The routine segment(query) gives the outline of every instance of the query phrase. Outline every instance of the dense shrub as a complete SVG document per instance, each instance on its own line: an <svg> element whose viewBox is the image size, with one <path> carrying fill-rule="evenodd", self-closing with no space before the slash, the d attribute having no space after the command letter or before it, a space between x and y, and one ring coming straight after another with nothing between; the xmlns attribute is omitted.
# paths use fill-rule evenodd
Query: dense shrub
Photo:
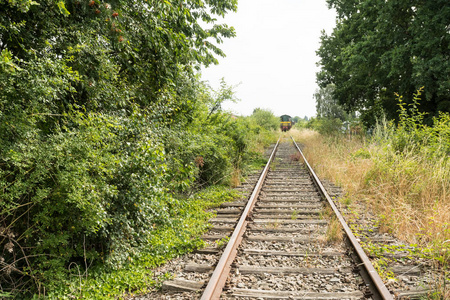
<svg viewBox="0 0 450 300"><path fill-rule="evenodd" d="M0 298L10 293L19 299L45 290L47 295L65 285L72 275L89 277L88 273L97 269L97 275L107 277L115 271L123 293L127 275L125 270L134 258L142 256L148 246L165 235L164 242L173 239L175 247L184 248L161 251L166 257L194 248L195 242L188 241L191 235L203 229L185 229L189 225L176 218L206 206L189 207L190 196L200 187L229 181L231 171L243 167L249 152L249 138L255 132L246 130L245 120L235 119L221 110L222 102L234 99L232 88L223 83L219 91L211 91L194 72L200 66L217 62L213 54L224 55L211 41L234 36L234 28L216 22L216 17L236 10L237 0L180 5L179 1L146 1L104 3L99 1L0 1L0 91L0 233Z"/></svg>
<svg viewBox="0 0 450 300"><path fill-rule="evenodd" d="M339 134L343 132L343 121L337 118L311 118L307 124L306 127L312 129L313 129L324 135L335 135Z"/></svg>
<svg viewBox="0 0 450 300"><path fill-rule="evenodd" d="M375 133L374 137L378 142L393 148L398 154L407 153L411 151L423 154L431 159L439 159L443 157L447 157L450 153L450 115L447 113L440 113L438 117L434 117L432 126L426 125L424 121L425 113L420 112L419 108L420 104L420 98L423 88L420 88L414 96L411 104L407 105L402 100L403 97L398 95L399 113L399 119L397 125L393 122L383 122L379 124Z"/></svg>
<svg viewBox="0 0 450 300"><path fill-rule="evenodd" d="M233 170L245 168L246 163L256 155L250 146L257 140L256 133L266 131L248 118L232 118L230 114L219 110L213 113L205 110L206 100L198 100L193 112L195 118L168 124L152 121L154 117L137 108L134 112L115 115L74 111L59 118L49 135L27 123L22 137L8 144L16 129L6 125L2 134L10 139L2 139L1 152L0 186L4 201L0 202L0 248L3 249L0 275L5 283L1 288L5 291L16 291L22 287L30 288L28 280L33 279L35 288L41 286L48 288L66 280L76 266L86 273L88 269L101 267L111 270L123 267L148 247L150 241L158 236L156 229L165 228L175 234L180 233L175 216L179 214L180 201L199 188L220 183L229 183Z"/></svg>
<svg viewBox="0 0 450 300"><path fill-rule="evenodd" d="M250 117L258 126L263 128L267 130L276 130L279 128L280 124L280 120L274 115L272 111L266 109L256 108Z"/></svg>
<svg viewBox="0 0 450 300"><path fill-rule="evenodd" d="M37 281L59 280L71 261L81 263L86 260L94 264L104 260L109 267L117 267L126 260L130 253L142 244L154 224L167 223L171 206L176 203L164 190L166 167L164 149L144 119L134 116L127 118L114 118L99 114L85 114L75 113L64 119L54 135L42 137L36 134L8 148L2 147L0 182L2 192L1 213L1 245L11 245L3 253L2 267L14 268L16 276L30 275ZM65 126L69 121L72 125L70 129ZM3 276L10 275L2 272Z"/></svg>
<svg viewBox="0 0 450 300"><path fill-rule="evenodd" d="M213 214L207 211L208 208L214 207L225 201L229 201L238 196L238 193L224 186L210 186L188 197L180 198L172 211L172 215L169 222L155 227L148 239L145 249L130 258L129 263L119 269L109 270L102 268L89 268L89 276L79 277L77 272L62 282L52 282L46 298L51 299L71 299L75 298L86 299L114 299L121 298L125 295L143 293L153 286L160 284L160 281L169 278L170 274L159 278L152 274L152 269L172 258L176 257L204 245L204 241L199 238L209 225L207 221ZM78 271L74 265L73 270Z"/></svg>

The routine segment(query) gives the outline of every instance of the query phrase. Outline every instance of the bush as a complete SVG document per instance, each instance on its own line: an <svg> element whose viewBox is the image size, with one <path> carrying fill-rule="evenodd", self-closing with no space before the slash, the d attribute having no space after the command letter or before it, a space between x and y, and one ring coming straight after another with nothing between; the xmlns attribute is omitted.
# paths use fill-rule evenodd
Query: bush
<svg viewBox="0 0 450 300"><path fill-rule="evenodd" d="M372 163L370 168L363 177L364 189L373 193L377 198L373 203L374 208L378 211L381 221L399 236L425 247L440 248L448 248L446 242L450 237L450 232L446 229L450 213L448 192L450 179L450 115L443 113L433 119L434 126L428 126L424 124L424 114L419 111L420 96L423 89L419 89L415 95L412 103L406 106L402 100L402 96L398 96L399 106L399 118L398 123L382 121L378 124L371 141L371 146L364 148L364 158L368 158Z"/></svg>
<svg viewBox="0 0 450 300"><path fill-rule="evenodd" d="M31 276L35 282L47 283L61 280L67 272L68 265L73 262L83 265L104 262L109 268L120 267L134 251L142 245L154 225L168 223L171 207L177 204L165 191L165 156L163 147L143 118L136 116L125 118L110 117L100 114L88 114L74 113L66 117L54 135L41 137L38 132L28 133L28 138L9 147L2 147L0 185L3 192L0 208L1 216L0 247L8 249L2 253L2 279L11 284L24 276ZM70 122L72 128L65 127Z"/></svg>
<svg viewBox="0 0 450 300"><path fill-rule="evenodd" d="M406 107L401 96L397 95L399 110L399 118L397 126L394 122L383 122L378 125L374 137L379 142L388 145L400 153L412 151L424 154L431 159L438 159L442 157L447 157L450 153L450 115L447 113L440 113L438 117L433 117L433 126L427 126L424 122L424 117L426 114L419 111L420 99L423 87L414 94L413 102Z"/></svg>
<svg viewBox="0 0 450 300"><path fill-rule="evenodd" d="M237 192L231 190L224 186L214 186L205 189L186 198L179 199L172 212L171 221L156 227L148 238L146 248L130 258L128 264L119 269L105 271L103 268L91 268L88 276L75 276L62 282L54 282L52 288L47 294L48 299L70 299L74 298L85 299L112 299L123 298L124 294L133 294L146 292L150 288L159 284L171 275L158 278L152 274L152 269L171 259L197 248L204 246L204 242L198 237L206 230L209 225L206 221L212 216L212 212L207 212L207 209L214 207L225 201L229 201L238 196Z"/></svg>
<svg viewBox="0 0 450 300"><path fill-rule="evenodd" d="M280 120L269 110L262 109L260 108L256 108L250 117L259 127L264 128L264 129L269 131L278 129L280 125Z"/></svg>
<svg viewBox="0 0 450 300"><path fill-rule="evenodd" d="M195 223L198 228L186 229L186 224L177 217L192 211L188 206L189 196L205 186L230 183L231 174L240 174L250 160L262 156L252 149L254 144L263 145L272 138L271 132L258 125L250 118L234 118L214 106L214 112L208 108L212 102L206 91L201 91L193 84L192 102L185 106L177 107L177 103L159 106L156 112L132 105L128 111L108 112L86 112L79 107L63 114L37 114L21 113L19 109L0 116L4 122L0 122L0 188L3 192L0 207L0 276L2 283L0 292L26 297L44 289L47 295L64 294L66 283L75 288L70 276L94 274L88 281L113 276L124 285L127 270L132 261L144 255L150 246L159 245L161 252L152 247L152 254L162 253L158 259L145 258L153 266L178 253L183 253L198 245L198 240L189 241L190 237L205 228L205 220ZM97 295L107 290L116 294L116 288L107 287ZM136 285L143 284L145 280L137 278ZM169 240L176 242L171 250ZM182 116L178 109L188 113Z"/></svg>
<svg viewBox="0 0 450 300"><path fill-rule="evenodd" d="M337 135L341 133L342 133L343 122L339 119L335 118L336 119L324 118L311 118L306 127L317 131L321 134L326 135Z"/></svg>

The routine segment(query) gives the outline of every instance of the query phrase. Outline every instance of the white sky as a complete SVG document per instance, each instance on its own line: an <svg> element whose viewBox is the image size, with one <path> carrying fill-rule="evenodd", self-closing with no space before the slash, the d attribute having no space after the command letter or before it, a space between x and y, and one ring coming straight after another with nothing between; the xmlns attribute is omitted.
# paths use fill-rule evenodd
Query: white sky
<svg viewBox="0 0 450 300"><path fill-rule="evenodd" d="M313 95L317 87L315 80L315 74L318 70L315 63L319 60L315 53L319 46L321 29L330 34L335 24L335 11L328 9L325 0L239 0L237 13L229 13L223 22L235 28L237 37L225 40L219 46L227 56L219 59L219 65L214 65L202 70L202 79L207 80L214 89L218 89L220 80L223 76L228 85L236 85L241 83L235 90L239 103L224 103L224 108L238 115L250 115L255 107L269 109L276 115L288 114L292 116L309 117L316 115Z"/></svg>

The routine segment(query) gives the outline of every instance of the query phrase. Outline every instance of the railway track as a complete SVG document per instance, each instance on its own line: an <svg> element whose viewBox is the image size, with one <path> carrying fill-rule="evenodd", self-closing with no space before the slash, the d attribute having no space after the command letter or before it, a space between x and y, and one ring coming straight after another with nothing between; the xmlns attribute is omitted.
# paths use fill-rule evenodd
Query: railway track
<svg viewBox="0 0 450 300"><path fill-rule="evenodd" d="M210 231L203 236L210 246L189 255L186 261L173 261L173 267L178 270L178 277L163 283L162 293L156 293L140 299L353 299L393 299L369 261L315 174L308 170L308 164L301 164L300 149L288 139L276 145L277 150L272 153L269 163L261 174L250 177L248 182L240 187L245 196L239 201L223 204L217 212L217 217L211 220L213 225ZM342 239L342 227L345 232L345 239Z"/></svg>

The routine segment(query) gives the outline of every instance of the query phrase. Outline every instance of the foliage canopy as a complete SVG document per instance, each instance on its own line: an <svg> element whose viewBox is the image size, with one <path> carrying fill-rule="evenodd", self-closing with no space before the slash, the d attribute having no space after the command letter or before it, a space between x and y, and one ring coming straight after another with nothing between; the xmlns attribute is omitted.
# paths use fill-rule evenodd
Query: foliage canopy
<svg viewBox="0 0 450 300"><path fill-rule="evenodd" d="M326 87L316 91L314 95L316 102L316 109L318 118L324 118L339 119L344 121L348 118L348 114L345 111L337 102L333 96L333 92L335 88L333 84L326 85Z"/></svg>
<svg viewBox="0 0 450 300"><path fill-rule="evenodd" d="M429 117L436 116L439 111L450 112L449 92L450 88L450 34L449 30L450 8L449 2L444 0L428 1L419 0L411 1L402 0L392 1L360 0L327 0L329 6L336 9L338 16L336 27L331 35L322 34L321 45L317 52L320 57L321 72L317 73L317 81L322 88L331 83L335 85L334 97L349 111L360 111L366 123L373 125L376 117L383 112L391 119L398 117L394 92L411 96L418 87L425 86L421 110L429 112ZM413 99L405 99L410 104Z"/></svg>

